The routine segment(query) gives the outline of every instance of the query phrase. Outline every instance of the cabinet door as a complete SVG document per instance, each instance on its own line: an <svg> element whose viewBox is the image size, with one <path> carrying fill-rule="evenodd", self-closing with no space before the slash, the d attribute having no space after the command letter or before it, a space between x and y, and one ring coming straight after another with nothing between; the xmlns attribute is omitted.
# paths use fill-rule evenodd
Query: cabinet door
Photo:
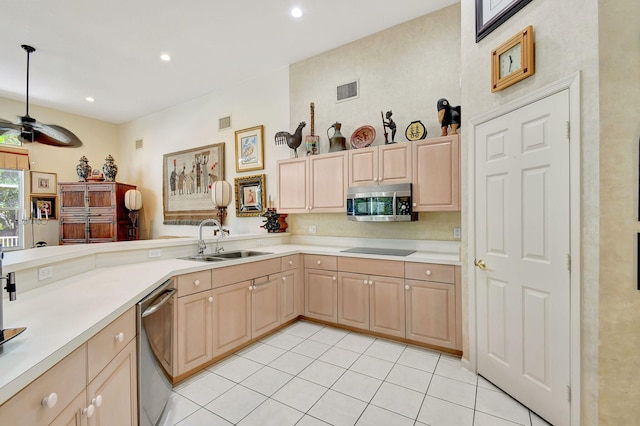
<svg viewBox="0 0 640 426"><path fill-rule="evenodd" d="M277 195L278 209L279 213L307 213L310 205L308 184L309 174L308 168L310 163L307 158L298 158L296 159L277 161L277 179L278 191Z"/></svg>
<svg viewBox="0 0 640 426"><path fill-rule="evenodd" d="M86 390L83 390L56 418L49 426L85 426L87 423L87 416L85 411L83 414L83 409L87 408L86 399Z"/></svg>
<svg viewBox="0 0 640 426"><path fill-rule="evenodd" d="M359 328L368 330L370 325L370 317L369 278L367 275L350 273L345 273L339 272L338 277L337 289L338 291L338 313L337 322L343 324Z"/></svg>
<svg viewBox="0 0 640 426"><path fill-rule="evenodd" d="M406 308L406 338L447 348L458 349L456 338L456 314L455 310L456 302L455 285L423 281L407 280L405 284Z"/></svg>
<svg viewBox="0 0 640 426"><path fill-rule="evenodd" d="M334 271L312 270L305 270L305 316L312 318L333 322L337 322L337 273Z"/></svg>
<svg viewBox="0 0 640 426"><path fill-rule="evenodd" d="M62 244L78 244L87 242L87 232L88 220L86 216L61 215L59 221L59 242Z"/></svg>
<svg viewBox="0 0 640 426"><path fill-rule="evenodd" d="M370 307L370 330L376 332L398 337L405 338L405 300L404 279L398 278L375 276L371 276L368 281L373 284L369 285Z"/></svg>
<svg viewBox="0 0 640 426"><path fill-rule="evenodd" d="M309 160L309 185L311 193L310 200L312 212L331 212L344 213L346 210L346 192L348 180L346 151L336 153L332 153L307 157Z"/></svg>
<svg viewBox="0 0 640 426"><path fill-rule="evenodd" d="M368 147L370 148L358 149L353 149L348 151L348 164L349 186L355 186L374 185L378 183L378 147Z"/></svg>
<svg viewBox="0 0 640 426"><path fill-rule="evenodd" d="M213 321L214 356L230 351L251 339L251 293L249 288L254 284L250 281L244 281L239 283L217 288L213 290L214 307Z"/></svg>
<svg viewBox="0 0 640 426"><path fill-rule="evenodd" d="M378 177L378 183L388 184L407 183L411 183L412 175L411 150L412 145L407 143L403 144L396 143L387 145L379 146Z"/></svg>
<svg viewBox="0 0 640 426"><path fill-rule="evenodd" d="M100 208L111 208L116 205L115 194L115 184L109 183L102 183L98 184L87 184L87 201L89 209Z"/></svg>
<svg viewBox="0 0 640 426"><path fill-rule="evenodd" d="M113 214L113 212L110 214L100 213L98 214L90 213L88 219L88 243L111 242L116 240L116 225Z"/></svg>
<svg viewBox="0 0 640 426"><path fill-rule="evenodd" d="M88 420L88 426L118 425L122 426L137 425L137 384L135 340L132 340L87 387L87 403L95 405L95 412Z"/></svg>
<svg viewBox="0 0 640 426"><path fill-rule="evenodd" d="M263 335L277 327L281 323L279 307L279 287L280 283L277 276L273 276L268 279L255 279L251 292L252 326L252 330L251 337L255 338Z"/></svg>
<svg viewBox="0 0 640 426"><path fill-rule="evenodd" d="M86 184L80 183L70 183L68 184L60 184L58 185L60 196L59 203L60 213L72 213L79 214L86 213L87 209L87 203Z"/></svg>
<svg viewBox="0 0 640 426"><path fill-rule="evenodd" d="M413 211L460 211L460 174L459 135L448 136L413 142Z"/></svg>
<svg viewBox="0 0 640 426"><path fill-rule="evenodd" d="M295 319L300 313L300 308L299 303L300 297L300 293L297 270L291 270L278 275L280 290L279 298L280 300L280 307L281 323L282 323Z"/></svg>
<svg viewBox="0 0 640 426"><path fill-rule="evenodd" d="M183 374L203 364L212 359L213 355L213 296L212 291L206 291L183 297L177 298L177 359L174 376Z"/></svg>

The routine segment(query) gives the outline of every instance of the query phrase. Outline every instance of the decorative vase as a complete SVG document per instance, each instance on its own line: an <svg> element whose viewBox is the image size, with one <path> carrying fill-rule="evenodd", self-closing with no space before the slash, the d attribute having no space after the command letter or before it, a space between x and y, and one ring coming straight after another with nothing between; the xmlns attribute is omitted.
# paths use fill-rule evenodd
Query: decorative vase
<svg viewBox="0 0 640 426"><path fill-rule="evenodd" d="M88 159L84 156L82 156L79 161L79 163L76 168L76 169L79 179L80 182L86 182L87 178L90 174L92 169L91 168L88 163Z"/></svg>
<svg viewBox="0 0 640 426"><path fill-rule="evenodd" d="M103 166L103 171L105 178L105 182L115 182L115 179L118 169L117 165L114 163L114 159L110 154L105 158L106 162Z"/></svg>
<svg viewBox="0 0 640 426"><path fill-rule="evenodd" d="M333 152L345 150L347 149L345 145L346 138L340 133L341 127L341 123L336 122L327 129L327 135L330 143L330 147L329 152ZM334 132L332 136L329 136L329 130L333 128Z"/></svg>

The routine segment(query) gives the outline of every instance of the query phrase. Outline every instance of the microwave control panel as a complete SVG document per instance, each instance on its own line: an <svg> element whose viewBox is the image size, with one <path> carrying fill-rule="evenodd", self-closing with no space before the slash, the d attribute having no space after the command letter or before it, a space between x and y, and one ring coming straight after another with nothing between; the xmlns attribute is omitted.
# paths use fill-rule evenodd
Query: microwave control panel
<svg viewBox="0 0 640 426"><path fill-rule="evenodd" d="M411 213L411 198L409 197L398 197L396 200L397 206L397 210L396 214L401 215L410 215Z"/></svg>

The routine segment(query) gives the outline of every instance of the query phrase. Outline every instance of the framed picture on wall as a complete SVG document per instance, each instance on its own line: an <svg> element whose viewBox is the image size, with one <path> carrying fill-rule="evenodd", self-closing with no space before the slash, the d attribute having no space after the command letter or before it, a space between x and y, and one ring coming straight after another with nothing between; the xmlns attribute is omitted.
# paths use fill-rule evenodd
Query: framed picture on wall
<svg viewBox="0 0 640 426"><path fill-rule="evenodd" d="M264 169L264 151L263 126L259 125L251 128L240 130L235 132L236 171L237 172L260 170Z"/></svg>
<svg viewBox="0 0 640 426"><path fill-rule="evenodd" d="M50 194L55 195L57 192L57 177L56 173L52 173L35 171L30 171L31 185L31 194Z"/></svg>
<svg viewBox="0 0 640 426"><path fill-rule="evenodd" d="M236 213L236 217L254 216L258 216L264 213L266 206L265 183L265 174L235 178L235 191Z"/></svg>
<svg viewBox="0 0 640 426"><path fill-rule="evenodd" d="M476 43L481 40L511 17L525 6L533 0L476 0Z"/></svg>
<svg viewBox="0 0 640 426"><path fill-rule="evenodd" d="M31 196L31 214L32 218L40 220L49 220L57 218L57 196Z"/></svg>

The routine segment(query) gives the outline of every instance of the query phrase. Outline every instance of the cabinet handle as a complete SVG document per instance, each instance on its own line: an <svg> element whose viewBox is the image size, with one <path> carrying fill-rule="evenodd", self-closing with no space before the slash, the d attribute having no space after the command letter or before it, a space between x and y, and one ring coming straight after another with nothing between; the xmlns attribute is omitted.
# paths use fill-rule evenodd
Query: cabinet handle
<svg viewBox="0 0 640 426"><path fill-rule="evenodd" d="M432 275L432 271L427 269L426 271L426 275L428 276Z"/></svg>
<svg viewBox="0 0 640 426"><path fill-rule="evenodd" d="M195 280L194 283L195 286L199 286L200 285L200 281L199 280Z"/></svg>
<svg viewBox="0 0 640 426"><path fill-rule="evenodd" d="M253 290L253 286L251 285L250 284L248 288L250 292L251 291Z"/></svg>
<svg viewBox="0 0 640 426"><path fill-rule="evenodd" d="M209 297L208 300L211 304L212 303L214 299L213 297Z"/></svg>
<svg viewBox="0 0 640 426"><path fill-rule="evenodd" d="M412 203L413 208L414 207L417 207L417 203Z"/></svg>
<svg viewBox="0 0 640 426"><path fill-rule="evenodd" d="M114 340L119 343L122 343L124 341L124 337L125 337L123 332L120 332L114 336Z"/></svg>
<svg viewBox="0 0 640 426"><path fill-rule="evenodd" d="M102 397L101 395L97 395L96 397L91 400L91 404L98 408L101 406L102 402Z"/></svg>
<svg viewBox="0 0 640 426"><path fill-rule="evenodd" d="M286 277L282 277L282 280L285 281L286 281Z"/></svg>
<svg viewBox="0 0 640 426"><path fill-rule="evenodd" d="M291 259L289 262L289 265L293 265L293 261Z"/></svg>
<svg viewBox="0 0 640 426"><path fill-rule="evenodd" d="M337 279L336 275L335 277L334 275L332 278L333 281L336 281Z"/></svg>
<svg viewBox="0 0 640 426"><path fill-rule="evenodd" d="M369 279L368 283L370 286L374 283L370 280Z"/></svg>
<svg viewBox="0 0 640 426"><path fill-rule="evenodd" d="M409 290L410 288L410 286L409 285L405 285L405 290Z"/></svg>
<svg viewBox="0 0 640 426"><path fill-rule="evenodd" d="M321 260L318 260L317 263L317 265L320 265L321 264Z"/></svg>
<svg viewBox="0 0 640 426"><path fill-rule="evenodd" d="M57 395L55 392L50 394L42 399L41 404L45 407L50 408L54 408L57 402Z"/></svg>
<svg viewBox="0 0 640 426"><path fill-rule="evenodd" d="M369 282L365 279L364 281L363 279L363 284L367 285L368 283Z"/></svg>
<svg viewBox="0 0 640 426"><path fill-rule="evenodd" d="M91 418L93 416L95 409L94 405L90 403L88 407L83 409L82 412L82 414L86 416L87 418Z"/></svg>

